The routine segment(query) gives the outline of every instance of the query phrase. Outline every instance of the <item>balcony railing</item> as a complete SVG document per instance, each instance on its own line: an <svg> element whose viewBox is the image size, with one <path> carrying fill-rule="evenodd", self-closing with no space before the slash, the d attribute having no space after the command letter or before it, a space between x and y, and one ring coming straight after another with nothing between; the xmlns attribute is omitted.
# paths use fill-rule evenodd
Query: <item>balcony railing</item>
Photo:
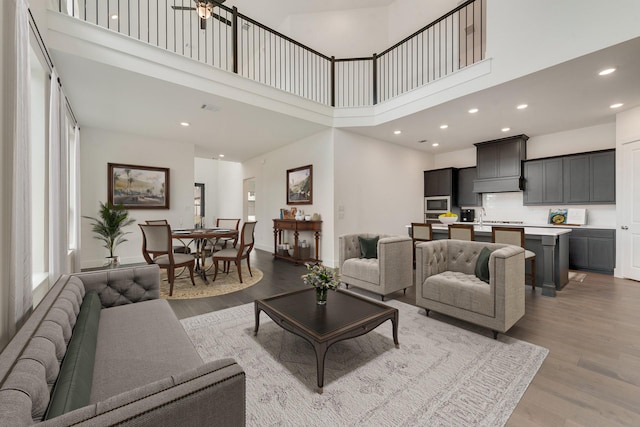
<svg viewBox="0 0 640 427"><path fill-rule="evenodd" d="M370 106L389 100L441 78L483 59L486 46L486 0L470 0L381 53L367 57L334 59L302 44L242 14L235 8L218 5L213 8L213 16L205 21L204 28L195 10L179 10L196 4L190 0L80 0L76 10L76 1L59 0L59 11L187 57L322 104L338 107L357 107Z"/></svg>

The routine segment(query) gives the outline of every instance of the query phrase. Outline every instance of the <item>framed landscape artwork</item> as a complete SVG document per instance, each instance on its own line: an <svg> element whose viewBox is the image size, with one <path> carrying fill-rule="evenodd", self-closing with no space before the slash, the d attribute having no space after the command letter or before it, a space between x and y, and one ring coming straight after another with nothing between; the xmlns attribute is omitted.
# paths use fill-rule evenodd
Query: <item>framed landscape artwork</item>
<svg viewBox="0 0 640 427"><path fill-rule="evenodd" d="M169 198L170 179L169 168L164 168L108 163L108 201L114 204L122 203L126 209L170 209Z"/></svg>
<svg viewBox="0 0 640 427"><path fill-rule="evenodd" d="M287 170L287 205L297 205L312 204L312 165L309 165Z"/></svg>

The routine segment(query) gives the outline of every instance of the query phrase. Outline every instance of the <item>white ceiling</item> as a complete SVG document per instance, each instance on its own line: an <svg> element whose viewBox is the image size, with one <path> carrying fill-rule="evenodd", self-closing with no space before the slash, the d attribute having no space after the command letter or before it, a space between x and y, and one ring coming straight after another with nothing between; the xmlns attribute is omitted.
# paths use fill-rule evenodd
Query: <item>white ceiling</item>
<svg viewBox="0 0 640 427"><path fill-rule="evenodd" d="M474 143L522 133L533 136L590 126L614 121L617 112L640 105L640 38L638 38L495 87L460 98L412 115L377 126L346 128L351 131L378 139L433 153L445 152L470 147ZM81 126L95 127L195 144L197 156L210 157L225 154L225 160L244 161L323 130L325 126L127 71L57 51L53 51L54 61L64 82L70 82L65 90ZM390 4L392 0L334 0L323 2L304 0L277 0L287 4L289 14L346 8L382 6ZM611 64L619 69L613 74L603 78L596 73ZM214 112L201 110L202 103L213 105L219 110ZM621 109L611 110L608 105L619 101L625 104ZM526 110L516 110L515 106L522 103L530 105ZM471 107L480 108L479 113L472 115L466 112ZM183 120L192 125L185 128L178 124ZM448 130L440 130L440 124L449 124ZM402 135L393 135L394 129L402 129ZM502 127L510 127L510 132L500 132ZM431 146L432 141L441 144L436 148Z"/></svg>

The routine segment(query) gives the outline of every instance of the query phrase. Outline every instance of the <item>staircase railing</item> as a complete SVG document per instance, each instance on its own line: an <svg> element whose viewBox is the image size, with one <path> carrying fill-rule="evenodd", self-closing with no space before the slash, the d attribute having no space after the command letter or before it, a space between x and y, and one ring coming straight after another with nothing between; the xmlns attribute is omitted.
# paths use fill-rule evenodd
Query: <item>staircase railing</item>
<svg viewBox="0 0 640 427"><path fill-rule="evenodd" d="M367 57L338 59L323 54L288 37L229 7L215 5L212 18L206 19L204 29L194 10L175 10L171 7L186 8L196 5L190 0L78 0L59 0L59 11L187 57L322 104L338 107L355 107L370 106L389 100L448 75L483 59L486 47L486 0L470 0L381 53Z"/></svg>

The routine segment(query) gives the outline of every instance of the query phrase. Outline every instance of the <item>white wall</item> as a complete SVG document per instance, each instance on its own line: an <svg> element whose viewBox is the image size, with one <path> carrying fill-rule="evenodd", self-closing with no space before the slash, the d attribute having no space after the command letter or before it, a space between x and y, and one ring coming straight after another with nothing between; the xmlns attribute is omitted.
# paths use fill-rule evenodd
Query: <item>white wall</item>
<svg viewBox="0 0 640 427"><path fill-rule="evenodd" d="M326 55L338 58L361 57L370 56L374 53L378 53L389 47L387 8L361 8L363 9L333 11L310 14L298 14L287 17L280 30L294 39Z"/></svg>
<svg viewBox="0 0 640 427"><path fill-rule="evenodd" d="M389 44L385 49L402 40L416 31L444 15L457 7L460 1L456 0L397 0L388 7L389 31Z"/></svg>
<svg viewBox="0 0 640 427"><path fill-rule="evenodd" d="M201 183L205 183L205 203L206 225L214 225L217 218L242 218L242 212L243 194L242 185L243 181L242 168L242 164L235 162L229 162L216 159L195 158L194 168L195 182Z"/></svg>
<svg viewBox="0 0 640 427"><path fill-rule="evenodd" d="M115 163L145 166L165 167L170 169L170 209L142 210L130 210L130 215L137 222L126 229L132 233L127 236L128 241L117 247L116 254L120 256L122 263L144 262L141 251L142 243L141 232L137 224L149 219L167 219L173 227L178 227L181 222L185 225L193 223L194 149L192 144L163 140L93 128L82 128L81 149L81 215L96 217L99 207L99 202L107 202L107 183L108 163ZM94 239L89 220L82 218L81 231L81 268L100 266L104 264L104 257L109 255L98 240Z"/></svg>
<svg viewBox="0 0 640 427"><path fill-rule="evenodd" d="M490 0L487 7L487 56L495 59L495 77L501 80L504 75L512 79L613 45L640 35L640 27L637 22L640 15L640 3L636 0L617 0L613 8L609 2L576 0L538 0L532 1Z"/></svg>
<svg viewBox="0 0 640 427"><path fill-rule="evenodd" d="M527 142L527 159L532 159L607 149L615 148L616 134L616 124L613 122L604 124L549 134L536 136L532 136Z"/></svg>
<svg viewBox="0 0 640 427"><path fill-rule="evenodd" d="M406 226L414 221L421 221L423 217L423 171L430 168L433 161L430 154L377 140L365 136L335 129L335 204L333 211L335 218L335 254L337 263L338 235L362 232L397 234L406 234Z"/></svg>
<svg viewBox="0 0 640 427"><path fill-rule="evenodd" d="M255 234L257 248L273 252L273 219L279 217L280 208L291 209L286 204L286 170L311 164L313 168L313 204L295 206L308 214L319 213L323 222L320 244L320 256L324 263L331 266L334 258L334 249L332 243L332 238L334 231L334 220L332 211L334 190L333 185L333 153L332 130L327 130L295 142L279 149L245 162L242 165L244 179L255 178L256 194L256 217L258 222ZM300 233L300 238L312 242L312 233ZM293 235L288 235L288 242L293 245Z"/></svg>

